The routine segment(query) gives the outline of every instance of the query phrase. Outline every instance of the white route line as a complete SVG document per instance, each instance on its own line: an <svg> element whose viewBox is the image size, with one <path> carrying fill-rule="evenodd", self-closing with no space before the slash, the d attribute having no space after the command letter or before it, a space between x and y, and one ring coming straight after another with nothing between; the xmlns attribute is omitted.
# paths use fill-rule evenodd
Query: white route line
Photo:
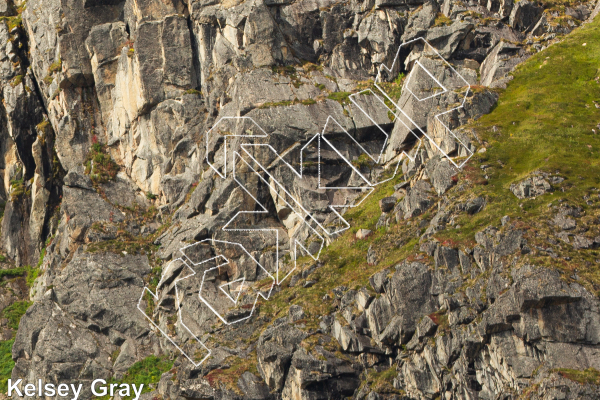
<svg viewBox="0 0 600 400"><path fill-rule="evenodd" d="M238 211L221 229L227 232L266 232L275 234L275 271L273 276L239 243L210 239L206 239L180 249L183 257L170 262L162 275L155 294L146 286L138 302L138 308L155 327L195 366L200 366L212 353L183 322L182 317L178 283L195 275L194 269L221 258L225 261L204 270L198 295L200 300L225 324L229 325L247 320L253 316L259 298L269 299L274 287L288 278L297 267L298 248L317 262L327 238L331 238L350 228L349 224L337 210L359 206L374 190L376 186L393 179L405 157L415 161L404 150L398 157L392 177L378 182L373 182L362 174L358 168L342 154L326 136L326 130L331 123L337 126L336 133L343 132L365 154L376 164L380 164L390 136L356 100L356 96L368 94L394 115L394 122L398 120L418 139L417 151L421 145L421 138L414 132L415 128L457 168L461 168L474 154L443 122L439 117L463 107L471 86L424 38L417 38L400 45L391 66L380 65L374 84L378 90L395 108L390 108L382 98L371 89L366 89L348 96L351 103L358 108L385 137L378 155L369 153L333 116L328 116L323 130L308 140L300 150L300 170L298 171L282 157L297 148L298 143L280 153L268 143L240 143L240 151L231 151L232 177L238 185L259 207L259 211ZM448 67L464 82L467 89L461 105L433 116L468 152L469 156L459 165L429 137L386 92L381 86L383 67L389 72L393 71L403 46L422 41ZM249 314L233 321L222 316L202 294L207 275L230 263L227 258L219 254L209 259L196 263L184 251L202 243L237 246L274 281L266 293L258 290ZM311 235L320 240L319 250L311 253L299 239L292 238L291 252L294 260L294 266L281 280L279 258L279 228L235 228L230 226L248 214L269 214L267 209L236 176L236 165L240 162L259 178L299 219ZM317 190L359 190L367 193L355 204L331 204L327 207L341 222L342 228L330 231L280 182L269 172L276 164L283 163L299 179L304 179L304 152L315 140L317 147ZM165 332L146 313L141 307L145 294L149 293L155 301L159 300L159 288L175 262L180 262L191 272L173 280L179 324L209 353L197 363ZM233 117L222 117L206 134L207 164L222 178L227 178L227 137L253 138L269 138L267 132L250 117ZM366 186L330 187L321 185L321 141L332 149ZM426 101L450 91L417 59L407 79L405 86L417 101ZM259 134L248 128L240 135L230 132L223 135L223 166L221 171L210 161L209 150L210 140L222 122L250 123ZM422 99L410 90L408 84L420 67L442 90ZM237 305L244 289L249 286L245 275L237 279L217 286L233 304ZM266 148L275 158L268 167L263 165L253 156L251 149ZM224 286L230 286L241 281L236 299L224 290ZM409 126L402 118L406 118L414 127Z"/></svg>

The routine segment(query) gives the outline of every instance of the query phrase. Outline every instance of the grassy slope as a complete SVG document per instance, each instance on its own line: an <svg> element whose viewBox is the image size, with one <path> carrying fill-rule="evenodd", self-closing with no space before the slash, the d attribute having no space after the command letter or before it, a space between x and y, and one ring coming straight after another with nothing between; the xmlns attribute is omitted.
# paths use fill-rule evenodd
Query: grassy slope
<svg viewBox="0 0 600 400"><path fill-rule="evenodd" d="M597 204L589 206L584 200L584 195L595 201L598 197L600 184L600 128L595 127L600 123L600 110L593 102L600 102L600 20L596 18L594 22L573 32L562 41L535 55L514 72L514 79L501 96L494 110L473 124L473 128L487 144L488 152L477 155L463 177L485 164L490 165L488 184L474 187L474 192L488 199L489 205L483 212L473 217L465 217L458 221L462 229L445 232L445 236L465 240L472 239L475 232L490 224L497 224L499 218L505 215L521 219L525 227L543 234L551 234L555 229L545 221L551 216L548 205L556 205L564 201L583 208L587 216L584 220L594 226L593 217L598 217ZM519 200L509 192L509 186L537 170L556 173L567 179L556 193L527 200ZM596 284L600 283L600 271L595 261L600 255L595 251L569 253L573 261L569 263L554 261L549 264L572 269L584 266L585 279ZM548 266L548 259L539 262ZM564 247L559 254L570 251Z"/></svg>

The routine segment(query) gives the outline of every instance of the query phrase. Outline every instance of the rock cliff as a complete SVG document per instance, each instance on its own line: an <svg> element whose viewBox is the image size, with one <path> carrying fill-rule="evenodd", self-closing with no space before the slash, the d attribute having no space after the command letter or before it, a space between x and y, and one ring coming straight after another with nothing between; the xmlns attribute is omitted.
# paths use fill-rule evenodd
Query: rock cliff
<svg viewBox="0 0 600 400"><path fill-rule="evenodd" d="M488 158L511 127L484 129L475 121L503 105L497 103L513 83L515 68L535 56L542 67L553 63L543 56L582 25L591 24L600 8L594 1L257 0L0 0L0 138L2 285L0 289L3 340L12 341L13 379L87 383L99 378L116 382L137 379L131 366L150 365L147 399L587 399L600 399L599 203L597 184L576 189L579 171L523 167L517 157ZM236 158L243 139L224 136L239 131L281 155L258 146ZM350 230L329 235L322 252L313 232L316 225L335 231L349 220ZM354 188L361 179L383 183L369 196ZM502 194L495 197L481 192L493 180ZM332 141L322 145L310 140L322 131ZM590 174L597 174L597 156L587 156ZM302 176L283 166L282 160L304 171ZM293 204L301 204L308 217L299 216ZM438 54L431 53L417 38L424 38ZM375 163L363 154L381 151ZM294 260L295 242L305 246ZM389 96L378 103L378 87ZM472 157L462 169L453 164ZM216 262L219 254L227 258L227 265ZM93 397L86 383L83 398Z"/></svg>

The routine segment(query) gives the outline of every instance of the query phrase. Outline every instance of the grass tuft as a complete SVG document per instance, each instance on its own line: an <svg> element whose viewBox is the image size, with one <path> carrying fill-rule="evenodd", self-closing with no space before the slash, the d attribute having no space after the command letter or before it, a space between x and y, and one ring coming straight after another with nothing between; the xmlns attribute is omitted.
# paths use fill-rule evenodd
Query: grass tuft
<svg viewBox="0 0 600 400"><path fill-rule="evenodd" d="M21 300L23 301L18 301L8 306L2 311L3 315L8 321L8 326L12 329L17 331L21 317L25 314L27 310L33 303L25 300Z"/></svg>

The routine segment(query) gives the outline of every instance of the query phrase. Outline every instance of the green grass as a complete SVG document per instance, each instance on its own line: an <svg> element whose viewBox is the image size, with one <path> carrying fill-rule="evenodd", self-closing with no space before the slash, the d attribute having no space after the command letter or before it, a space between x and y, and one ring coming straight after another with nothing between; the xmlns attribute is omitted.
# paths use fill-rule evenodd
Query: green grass
<svg viewBox="0 0 600 400"><path fill-rule="evenodd" d="M146 391L150 391L148 387L149 384L158 383L162 374L171 369L173 365L173 361L169 360L164 357L159 357L152 355L136 363L128 369L121 382L122 383L136 384L137 385L144 384Z"/></svg>
<svg viewBox="0 0 600 400"><path fill-rule="evenodd" d="M28 266L24 267L27 273L26 278L26 283L29 288L32 288L41 271L41 266L43 262L43 260L46 254L46 248L43 248L40 254L38 262L36 266L32 267Z"/></svg>
<svg viewBox="0 0 600 400"><path fill-rule="evenodd" d="M434 23L434 27L444 26L451 25L455 21L441 13L437 13L439 14L437 15Z"/></svg>
<svg viewBox="0 0 600 400"><path fill-rule="evenodd" d="M158 383L162 374L172 369L174 361L170 360L165 357L158 357L154 355L150 355L149 357L137 362L130 367L121 380L117 381L112 378L109 383L119 383L134 384L139 387L140 384L144 384L142 394L154 390L149 385ZM111 396L98 397L101 400L106 400ZM133 396L125 397L124 400L128 400L133 398Z"/></svg>
<svg viewBox="0 0 600 400"><path fill-rule="evenodd" d="M29 266L20 267L16 268L4 269L0 269L0 280L5 277L13 277L11 278L20 277L25 277L26 279L27 286L31 288L35 280L39 276L41 261L37 267L33 268ZM0 261L6 261L6 257L0 255ZM45 248L40 257L40 262L45 254Z"/></svg>
<svg viewBox="0 0 600 400"><path fill-rule="evenodd" d="M15 364L12 358L12 347L15 340L10 340L6 341L0 341L0 392L6 393L8 389L7 381L11 376L12 370Z"/></svg>
<svg viewBox="0 0 600 400"><path fill-rule="evenodd" d="M25 75L17 75L12 79L10 83L12 87L15 87L19 85L23 82L24 76Z"/></svg>
<svg viewBox="0 0 600 400"><path fill-rule="evenodd" d="M324 249L319 260L324 265L309 278L319 281L311 288L304 288L301 283L293 287L288 287L290 278L283 282L281 291L273 295L269 301L261 302L260 314L275 318L286 314L290 305L297 304L303 308L307 316L308 324L317 323L317 316L331 313L333 309L331 302L322 301L323 296L330 293L332 289L342 285L357 289L364 286L369 287L368 278L383 268L393 267L414 252L418 241L417 233L411 224L395 224L388 228L374 229L381 214L378 201L394 193L393 186L403 180L400 175L390 181L379 186L359 207L353 208L344 214L344 218L350 223L351 228ZM367 251L372 244L378 248L386 248L386 256L377 266L370 266L365 261ZM355 235L358 229L369 229L374 232L363 240L356 239ZM298 270L313 264L315 262L309 257L298 258Z"/></svg>
<svg viewBox="0 0 600 400"><path fill-rule="evenodd" d="M22 300L14 303L5 308L2 312L4 317L8 319L8 326L12 329L17 330L19 325L20 320L27 310L32 304L32 302Z"/></svg>
<svg viewBox="0 0 600 400"><path fill-rule="evenodd" d="M556 369L553 371L557 372L564 377L573 381L583 384L587 384L600 385L600 371L593 368L589 368L583 371L570 369L564 369Z"/></svg>
<svg viewBox="0 0 600 400"><path fill-rule="evenodd" d="M38 277L40 272L40 268L35 268L27 267L27 272L26 281L27 285L30 289L33 285L35 281Z"/></svg>
<svg viewBox="0 0 600 400"><path fill-rule="evenodd" d="M60 72L62 68L62 60L60 59L57 61L56 61L49 66L48 70L49 74L55 73L56 72Z"/></svg>
<svg viewBox="0 0 600 400"><path fill-rule="evenodd" d="M395 365L389 368L389 369L378 372L371 370L367 370L366 378L363 384L368 386L374 391L379 394L405 394L402 390L395 389L392 384L394 379L398 376L398 372Z"/></svg>
<svg viewBox="0 0 600 400"><path fill-rule="evenodd" d="M538 168L552 172L559 170L567 176L578 178L576 191L600 184L600 166L598 154L600 150L600 136L595 135L592 130L600 120L600 111L594 106L593 101L600 101L600 86L594 79L600 75L600 29L598 20L591 25L575 32L562 43L555 45L531 58L514 73L514 79L500 98L494 111L480 120L478 125L491 145L485 159L494 161L499 160L513 168L499 175L495 180L501 188L505 188L513 181ZM498 130L497 135L489 131L495 125ZM582 46L582 42L587 42L587 46Z"/></svg>
<svg viewBox="0 0 600 400"><path fill-rule="evenodd" d="M23 267L22 267L17 268L5 269L0 270L0 279L1 279L6 276L10 277L14 277L23 276L27 273L27 268ZM6 257L2 256L2 262L6 261Z"/></svg>
<svg viewBox="0 0 600 400"><path fill-rule="evenodd" d="M23 179L21 179L15 180L17 179L10 181L11 189L11 200L15 201L16 200L21 196L25 194L26 190L25 183Z"/></svg>
<svg viewBox="0 0 600 400"><path fill-rule="evenodd" d="M349 96L353 93L342 91L338 92L334 92L328 95L328 99L334 100L339 102L339 103L343 105L348 104L350 103Z"/></svg>
<svg viewBox="0 0 600 400"><path fill-rule="evenodd" d="M590 217L596 213L595 207L586 205L583 196L596 197L594 189L600 187L600 129L596 127L600 120L600 109L595 107L594 101L600 103L600 19L596 18L594 22L575 30L561 42L533 56L514 71L514 78L502 93L493 111L471 125L486 146L487 152L476 155L460 174L459 181L468 183L472 188L468 195L485 197L489 203L483 211L473 216L464 215L457 220L460 229L449 229L439 234L437 238L465 242L472 241L476 232L489 225L498 226L501 216L508 215L514 221L518 219L522 229L552 234L545 221L553 216L548 206L565 200L583 208ZM510 185L524 179L537 170L558 174L566 179L555 193L521 201L509 191ZM538 263L548 266L572 269L577 263L590 266L579 274L594 282L600 282L600 269L593 260L598 256L591 251L574 252L572 262L543 260ZM479 168L484 163L493 167L484 173Z"/></svg>
<svg viewBox="0 0 600 400"><path fill-rule="evenodd" d="M276 107L289 106L298 104L307 105L311 105L316 103L317 102L313 99L298 100L297 98L292 101L267 102L262 104L257 108L262 109L266 109Z"/></svg>
<svg viewBox="0 0 600 400"><path fill-rule="evenodd" d="M105 147L99 143L94 143L91 148L87 158L85 173L89 174L90 178L94 184L106 183L115 179L120 167L109 155Z"/></svg>
<svg viewBox="0 0 600 400"><path fill-rule="evenodd" d="M194 89L189 89L184 92L184 94L191 95L195 95L199 96L201 95L201 91Z"/></svg>

